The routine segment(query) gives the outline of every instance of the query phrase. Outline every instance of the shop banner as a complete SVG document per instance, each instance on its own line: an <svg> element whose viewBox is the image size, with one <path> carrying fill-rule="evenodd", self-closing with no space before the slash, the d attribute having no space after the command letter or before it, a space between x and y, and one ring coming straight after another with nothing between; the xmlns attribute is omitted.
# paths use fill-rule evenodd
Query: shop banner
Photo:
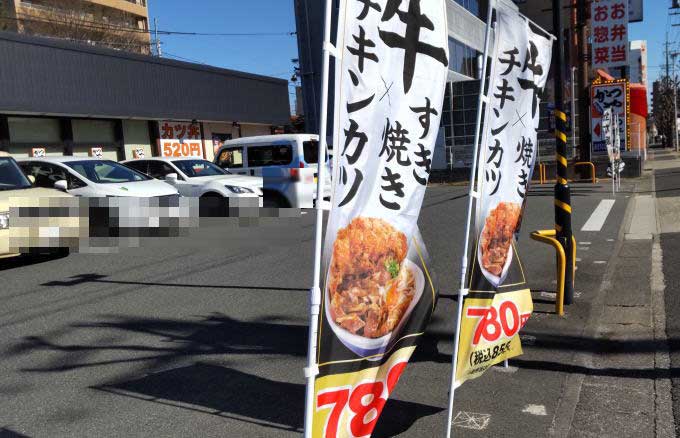
<svg viewBox="0 0 680 438"><path fill-rule="evenodd" d="M628 42L628 28L629 16L628 12L629 0L599 0L591 2L592 69L623 67L628 66L629 49Z"/></svg>
<svg viewBox="0 0 680 438"><path fill-rule="evenodd" d="M335 154L332 206L328 221L322 263L322 293L317 356L319 372L315 382L313 437L365 437L370 436L389 397L426 327L434 308L437 296L428 262L428 255L417 227L417 222L430 172L435 141L438 134L448 67L448 35L444 0L377 0L366 2L340 1L334 138Z"/></svg>
<svg viewBox="0 0 680 438"><path fill-rule="evenodd" d="M602 115L601 124L601 130L602 136L607 152L610 161L613 165L615 159L614 142L614 128L613 130L614 118L612 108L607 108Z"/></svg>
<svg viewBox="0 0 680 438"><path fill-rule="evenodd" d="M607 147L602 128L602 119L604 112L608 109L612 109L611 118L612 122L615 115L618 116L619 120L618 128L621 139L621 147L625 150L628 144L628 136L627 127L630 101L628 84L626 80L602 81L598 79L591 85L591 120L593 153L600 154L608 153Z"/></svg>
<svg viewBox="0 0 680 438"><path fill-rule="evenodd" d="M500 4L497 10L497 23L489 89L489 102L481 145L477 187L480 194L476 204L476 220L473 250L468 268L468 294L465 298L460 326L459 349L455 386L479 376L491 366L522 353L518 333L530 316L533 308L530 292L515 243L525 205L537 152L537 134L540 98L546 83L552 54L552 40L532 31L524 17Z"/></svg>

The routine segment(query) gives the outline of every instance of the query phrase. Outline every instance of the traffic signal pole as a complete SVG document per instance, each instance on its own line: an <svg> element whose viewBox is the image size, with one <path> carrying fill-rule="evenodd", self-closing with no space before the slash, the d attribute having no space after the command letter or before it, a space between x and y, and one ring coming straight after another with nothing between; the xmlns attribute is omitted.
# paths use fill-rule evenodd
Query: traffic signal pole
<svg viewBox="0 0 680 438"><path fill-rule="evenodd" d="M553 28L556 38L555 63L554 78L556 137L556 155L557 175L554 195L556 236L564 251L567 260L564 281L564 304L571 304L573 300L573 268L574 264L573 253L573 238L571 222L571 211L570 188L568 184L567 173L568 162L567 157L567 138L566 131L567 119L564 110L563 76L564 42L561 11L562 7L560 0L552 0L553 20Z"/></svg>

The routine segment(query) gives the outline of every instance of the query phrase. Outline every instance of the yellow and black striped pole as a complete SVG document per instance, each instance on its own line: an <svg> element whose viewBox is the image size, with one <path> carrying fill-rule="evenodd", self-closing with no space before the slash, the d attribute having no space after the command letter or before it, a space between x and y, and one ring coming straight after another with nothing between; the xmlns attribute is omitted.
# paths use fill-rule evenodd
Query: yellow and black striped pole
<svg viewBox="0 0 680 438"><path fill-rule="evenodd" d="M564 112L563 85L564 36L562 31L561 8L561 0L552 0L553 14L553 27L556 39L554 79L555 109L556 162L557 174L554 197L555 211L555 226L557 239L563 247L567 260L564 281L564 304L571 304L573 300L573 268L574 264L573 255L573 245L571 219L572 210L570 192L567 176L567 139L566 132L567 118Z"/></svg>

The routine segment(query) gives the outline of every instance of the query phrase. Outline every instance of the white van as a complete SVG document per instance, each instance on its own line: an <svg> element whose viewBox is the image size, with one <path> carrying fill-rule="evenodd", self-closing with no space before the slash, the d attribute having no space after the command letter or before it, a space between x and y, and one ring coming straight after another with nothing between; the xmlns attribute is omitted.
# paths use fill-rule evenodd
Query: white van
<svg viewBox="0 0 680 438"><path fill-rule="evenodd" d="M226 141L216 155L215 164L236 174L259 176L263 177L264 206L312 208L316 200L316 183L318 175L318 136L309 134L285 134L277 135L247 137ZM325 181L323 195L323 201L330 201L331 184L330 167L326 158Z"/></svg>

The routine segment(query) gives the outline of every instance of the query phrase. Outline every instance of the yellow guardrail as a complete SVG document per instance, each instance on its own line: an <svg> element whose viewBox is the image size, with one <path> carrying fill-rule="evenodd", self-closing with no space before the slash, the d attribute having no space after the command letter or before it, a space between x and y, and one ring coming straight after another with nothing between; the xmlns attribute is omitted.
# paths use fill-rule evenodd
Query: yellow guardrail
<svg viewBox="0 0 680 438"><path fill-rule="evenodd" d="M591 180L593 184L597 182L596 173L596 169L594 163L590 162L575 162L573 165L575 170L577 166L589 166L591 170Z"/></svg>
<svg viewBox="0 0 680 438"><path fill-rule="evenodd" d="M564 313L564 291L566 268L566 257L564 249L560 243L556 238L556 230L537 230L539 231L534 231L529 235L532 239L552 246L555 248L557 257L557 285L555 311L558 315L562 316ZM575 237L572 236L572 243L573 267L572 265L573 274L572 278L575 278L576 270L575 262L576 258L576 242Z"/></svg>

